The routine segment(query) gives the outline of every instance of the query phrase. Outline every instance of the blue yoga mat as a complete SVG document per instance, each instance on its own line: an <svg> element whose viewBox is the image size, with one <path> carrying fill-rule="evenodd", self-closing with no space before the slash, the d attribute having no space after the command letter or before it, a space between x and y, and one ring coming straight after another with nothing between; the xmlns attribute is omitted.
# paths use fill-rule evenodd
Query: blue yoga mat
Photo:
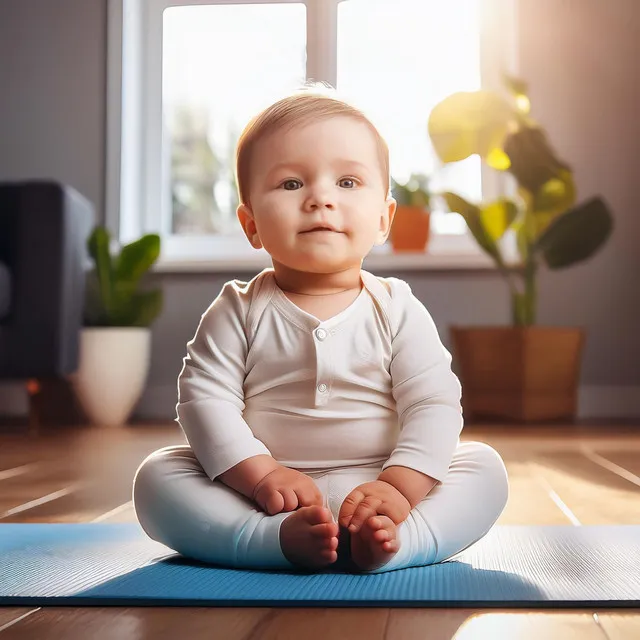
<svg viewBox="0 0 640 640"><path fill-rule="evenodd" d="M565 607L640 607L640 526L496 526L483 539L445 563L378 574L357 575L330 571L316 574L222 569L187 560L148 538L137 524L96 524L0 524L0 605L50 606L54 605L189 606L320 606L327 607L400 606Z"/></svg>

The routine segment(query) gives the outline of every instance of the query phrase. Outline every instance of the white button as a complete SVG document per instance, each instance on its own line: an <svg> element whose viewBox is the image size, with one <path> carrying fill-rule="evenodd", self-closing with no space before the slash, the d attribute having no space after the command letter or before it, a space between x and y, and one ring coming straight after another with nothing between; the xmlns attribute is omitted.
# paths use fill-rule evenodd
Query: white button
<svg viewBox="0 0 640 640"><path fill-rule="evenodd" d="M317 387L318 391L321 393L325 393L327 390L327 385L324 383L320 383Z"/></svg>
<svg viewBox="0 0 640 640"><path fill-rule="evenodd" d="M321 328L317 329L315 333L318 340L322 341L323 340L327 337L327 331Z"/></svg>

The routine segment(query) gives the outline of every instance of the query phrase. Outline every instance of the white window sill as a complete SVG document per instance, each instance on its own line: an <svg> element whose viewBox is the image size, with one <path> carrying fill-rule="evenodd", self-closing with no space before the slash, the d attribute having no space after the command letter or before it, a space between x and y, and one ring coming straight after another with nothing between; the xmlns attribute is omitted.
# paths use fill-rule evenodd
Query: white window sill
<svg viewBox="0 0 640 640"><path fill-rule="evenodd" d="M164 238L161 258L156 263L153 270L158 273L204 273L248 271L257 272L272 265L270 257L264 250L255 250L250 247L244 237L234 236L226 238L220 237ZM375 271L483 270L494 270L496 267L493 261L478 247L469 235L460 236L433 236L425 252L394 252L388 243L381 247L375 247L365 259L363 265L366 270Z"/></svg>

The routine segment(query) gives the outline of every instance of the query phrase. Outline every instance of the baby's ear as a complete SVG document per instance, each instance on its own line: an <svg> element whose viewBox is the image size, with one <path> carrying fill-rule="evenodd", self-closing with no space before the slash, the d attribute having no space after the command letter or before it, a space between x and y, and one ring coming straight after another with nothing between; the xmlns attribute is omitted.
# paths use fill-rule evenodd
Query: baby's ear
<svg viewBox="0 0 640 640"><path fill-rule="evenodd" d="M259 237L253 214L249 206L241 203L237 208L237 216L246 236L253 247L256 249L262 248L262 244Z"/></svg>
<svg viewBox="0 0 640 640"><path fill-rule="evenodd" d="M388 197L385 202L383 211L380 218L380 224L376 244L381 246L388 238L395 213L397 207L397 203L395 199L391 197Z"/></svg>

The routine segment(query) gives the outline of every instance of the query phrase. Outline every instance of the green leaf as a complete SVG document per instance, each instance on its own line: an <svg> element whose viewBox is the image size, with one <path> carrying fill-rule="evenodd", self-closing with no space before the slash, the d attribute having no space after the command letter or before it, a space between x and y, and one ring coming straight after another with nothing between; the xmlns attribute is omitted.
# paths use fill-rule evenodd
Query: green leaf
<svg viewBox="0 0 640 640"><path fill-rule="evenodd" d="M613 220L608 207L601 198L595 197L554 219L536 242L534 250L541 252L547 265L553 269L565 268L590 257L605 244L613 229Z"/></svg>
<svg viewBox="0 0 640 640"><path fill-rule="evenodd" d="M504 150L511 160L509 171L515 178L519 186L535 194L549 181L560 176L562 172L570 171L568 167L557 157L548 140L545 132L540 126L521 126L517 129L511 130L504 139Z"/></svg>
<svg viewBox="0 0 640 640"><path fill-rule="evenodd" d="M485 160L488 166L499 171L505 171L509 169L511 165L511 161L508 155L500 148L495 148L486 156Z"/></svg>
<svg viewBox="0 0 640 640"><path fill-rule="evenodd" d="M528 259L530 242L529 243L524 217L515 222L513 226L516 236L516 242L519 256L521 261L524 262Z"/></svg>
<svg viewBox="0 0 640 640"><path fill-rule="evenodd" d="M96 270L94 269L87 273L85 288L85 297L83 315L83 320L84 326L104 326L107 322L108 314L102 301L101 292Z"/></svg>
<svg viewBox="0 0 640 640"><path fill-rule="evenodd" d="M163 291L159 289L147 291L136 294L131 305L132 311L131 326L136 326L149 327L161 312L163 307Z"/></svg>
<svg viewBox="0 0 640 640"><path fill-rule="evenodd" d="M518 211L517 205L512 201L506 198L502 198L481 208L480 216L482 225L489 236L494 242L501 238L510 227L517 217Z"/></svg>
<svg viewBox="0 0 640 640"><path fill-rule="evenodd" d="M558 175L545 182L534 195L532 203L532 207L534 214L542 213L555 216L565 212L575 204L576 200L576 190L572 172L566 169L559 171Z"/></svg>
<svg viewBox="0 0 640 640"><path fill-rule="evenodd" d="M450 211L458 213L464 218L467 225L479 246L495 260L500 266L504 267L504 263L494 240L485 228L482 222L481 215L481 209L477 206L470 203L461 197L450 192L442 193L442 196L446 202Z"/></svg>
<svg viewBox="0 0 640 640"><path fill-rule="evenodd" d="M101 226L95 227L88 240L88 250L90 255L94 261L98 287L98 294L103 308L107 314L112 302L113 276L112 260L109 252L110 239L110 235L107 229Z"/></svg>
<svg viewBox="0 0 640 640"><path fill-rule="evenodd" d="M132 320L135 314L132 310L133 303L137 290L137 282L120 280L115 283L113 301L109 316L109 323L113 326L131 326Z"/></svg>
<svg viewBox="0 0 640 640"><path fill-rule="evenodd" d="M429 135L435 151L441 160L446 163L459 161L477 153L483 158L487 158L496 148L501 149L510 124L514 118L514 108L498 93L486 90L471 92L457 92L444 99L433 108L429 116L428 125Z"/></svg>
<svg viewBox="0 0 640 640"><path fill-rule="evenodd" d="M396 201L399 206L414 206L428 208L430 203L430 198L431 194L429 189L428 178L422 174L411 174L409 181L405 184L400 184L391 178L391 192Z"/></svg>
<svg viewBox="0 0 640 640"><path fill-rule="evenodd" d="M116 261L115 268L115 276L117 281L128 281L136 283L151 267L158 258L160 253L160 237L156 234L147 234L139 239L123 247Z"/></svg>
<svg viewBox="0 0 640 640"><path fill-rule="evenodd" d="M160 236L153 234L149 234L125 246L116 258L112 257L109 251L110 238L107 230L100 226L95 228L88 242L88 249L97 267L87 275L87 280L84 310L84 326L148 326L155 319L162 309L162 291L139 292L139 282L159 256L160 248Z"/></svg>
<svg viewBox="0 0 640 640"><path fill-rule="evenodd" d="M547 228L555 218L564 213L575 204L576 196L576 191L572 173L568 170L561 170L558 176L543 184L535 195L529 197L528 213L532 219L532 229L531 241L535 242Z"/></svg>

